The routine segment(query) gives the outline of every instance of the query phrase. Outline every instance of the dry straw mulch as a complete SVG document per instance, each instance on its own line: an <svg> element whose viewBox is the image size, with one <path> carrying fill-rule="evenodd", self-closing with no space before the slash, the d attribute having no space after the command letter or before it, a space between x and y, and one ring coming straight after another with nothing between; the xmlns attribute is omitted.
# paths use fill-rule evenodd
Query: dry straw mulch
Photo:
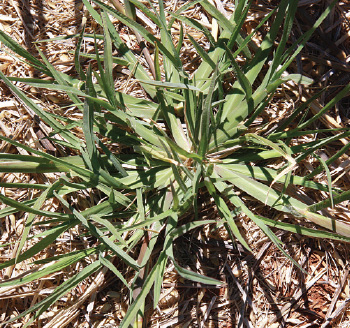
<svg viewBox="0 0 350 328"><path fill-rule="evenodd" d="M178 240L177 255L183 259L183 265L207 275L217 275L227 283L225 287L218 288L199 286L181 279L171 267L166 273L160 303L156 309L146 308L150 327L324 327L350 327L348 308L350 304L349 266L350 258L348 244L308 238L284 232L277 232L289 254L298 261L308 274L304 274L294 267L247 218L241 217L240 221L253 254L232 243L223 231L202 230ZM292 67L293 70L313 78L315 82L311 88L300 88L294 85L287 85L280 89L269 106L267 113L255 123L266 123L266 131L270 131L281 117L289 114L297 102L307 99L321 88L328 87L327 92L310 107L314 114L349 82L350 24L350 3L340 0L331 14L316 32ZM80 1L0 0L0 28L36 56L37 52L33 42L58 36L79 33L83 23L87 22L87 32L100 29L91 19ZM104 270L86 280L52 307L31 327L117 327L127 308L128 293L108 270ZM38 149L62 156L71 155L68 150L39 140L50 133L50 128L35 118L32 112L17 100L4 85L0 83L0 133ZM81 263L23 287L0 289L0 323L24 311L52 292L55 287L83 268ZM44 91L18 84L40 106L72 121L82 118L64 95L49 91ZM26 217L23 212L0 219L0 261L6 261L16 253L16 242L20 239ZM75 75L73 55L76 39L42 43L38 46L55 67L69 74ZM41 259L90 246L92 241L77 228L61 236L50 248L36 256L35 260ZM325 0L301 0L292 34L292 40L307 30L329 2ZM350 98L346 97L318 123L320 128L345 127L350 121ZM0 70L9 76L34 77L36 72L0 47ZM349 160L346 154L330 167L334 186L349 189ZM245 28L248 34L257 24L279 1L254 1ZM54 181L59 177L55 174L1 174L1 182L45 183ZM115 67L116 88L143 97L145 95L126 69ZM29 270L37 270L39 266L26 261L0 272L1 279L19 276ZM197 6L185 12L191 17L203 21L214 34L218 33L216 22ZM187 70L195 68L200 60L185 39L183 62ZM80 209L97 202L99 196L88 192L69 199ZM19 201L30 199L37 195L27 190L1 188L1 192ZM136 53L140 53L136 39L128 29L119 24L120 36ZM344 202L327 213L349 221L349 202ZM327 160L349 140L343 140L323 149L317 154ZM229 16L233 10L232 0L214 0L217 7ZM305 201L322 200L323 194L311 195L301 189L292 191ZM29 154L23 150L1 142L0 152ZM215 209L203 202L201 212L204 217L215 217ZM165 1L168 10L175 10L185 2L180 0ZM309 172L316 160L311 157L304 167L297 168L301 174ZM187 30L206 48L207 43L203 36ZM153 25L140 14L139 22L154 30ZM29 320L28 316L8 327L21 327ZM58 205L54 202L45 204L47 210L56 211ZM93 45L86 40L83 45L86 51L93 50ZM32 230L33 236L45 229L39 225ZM265 210L262 206L252 204L258 214ZM316 179L325 183L327 177L321 173ZM254 41L258 44L262 35L257 35ZM297 141L301 143L308 140L304 137ZM25 247L32 246L30 240ZM77 135L82 133L76 128Z"/></svg>

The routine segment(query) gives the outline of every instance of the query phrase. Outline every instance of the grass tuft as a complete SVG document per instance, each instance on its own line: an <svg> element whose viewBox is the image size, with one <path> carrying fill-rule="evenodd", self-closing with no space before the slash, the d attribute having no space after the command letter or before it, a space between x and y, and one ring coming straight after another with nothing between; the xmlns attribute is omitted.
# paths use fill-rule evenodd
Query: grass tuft
<svg viewBox="0 0 350 328"><path fill-rule="evenodd" d="M119 328L145 321L146 297L152 292L153 307L157 307L165 270L170 266L184 279L203 285L224 285L219 277L210 277L182 266L174 251L174 241L189 232L206 227L226 230L233 243L239 243L249 251L250 247L238 222L240 216L249 217L294 265L302 270L298 263L285 249L274 228L315 237L350 242L350 224L322 214L321 210L349 199L349 192L333 187L328 166L347 150L348 145L327 161L315 155L319 167L308 175L302 176L295 173L305 158L327 144L349 137L349 131L341 128L317 130L312 124L348 93L348 85L316 115L303 119L295 126L294 122L308 105L302 103L294 109L293 120L276 122L278 128L266 131L264 125L259 123L277 89L287 83L310 85L313 80L299 74L288 74L287 70L315 30L335 5L334 0L310 30L291 46L289 40L298 1L283 0L247 37L243 29L251 1L240 1L229 19L207 0L194 1L218 23L219 35L213 36L207 27L184 14L191 4L186 4L174 13L167 13L162 0L155 7L136 0L124 1L126 9L97 0L93 0L95 6L83 1L102 34L90 36L82 29L78 37L74 60L77 76L72 77L56 69L38 48L40 61L0 31L0 41L30 65L50 79L17 79L29 86L66 93L70 104L83 118L76 121L73 130L56 115L44 110L14 84L15 78L10 79L0 72L3 83L53 131L47 139L55 145L76 151L78 155L61 157L22 144L10 138L0 136L2 141L25 151L30 155L0 154L0 172L39 173L57 173L61 176L56 182L31 186L42 192L34 200L21 202L1 194L0 199L7 207L0 211L2 216L21 211L28 213L23 233L14 258L0 264L2 269L30 259L47 248L64 232L79 226L94 243L93 247L46 259L46 267L36 272L29 272L22 278L1 282L0 287L22 285L86 260L88 264L78 273L57 286L52 293L7 323L31 314L27 327L61 298L94 273L108 268L130 291L129 304ZM140 85L146 97L139 98L116 90L114 71L116 63L125 67ZM112 20L117 19L134 33L142 48L147 41L147 52L142 49L143 63L120 37ZM318 228L312 229L275 219L275 214L268 218L257 214L252 204L257 203L272 213L285 213L286 217L313 222ZM29 239L32 225L44 225L42 219L55 220L56 226L41 235L42 239L22 253L24 245ZM329 198L311 205L290 190L294 187L327 193ZM187 71L183 65L185 41L193 47L202 61L195 71ZM95 194L89 208L80 210L70 197L88 190ZM218 211L214 220L201 217L199 202L204 200ZM136 9L142 11L159 30L152 33L136 20ZM253 39L271 16L275 16L260 45L253 44ZM210 48L204 48L183 26L188 26L207 37ZM82 44L84 38L94 38L95 54L85 53ZM59 209L54 213L43 209L45 201L54 199ZM315 140L296 146L293 141L304 135L313 135ZM175 22L181 25L179 43L174 42L172 27ZM327 184L316 183L312 177L323 171L327 174ZM18 188L20 184L2 184L6 188ZM89 66L81 64L81 58L89 58ZM268 165L272 161L278 163L278 169ZM111 145L118 145L119 151L114 151ZM277 37L279 41L276 49L274 41ZM88 262L93 254L96 260ZM76 127L82 131L78 136Z"/></svg>

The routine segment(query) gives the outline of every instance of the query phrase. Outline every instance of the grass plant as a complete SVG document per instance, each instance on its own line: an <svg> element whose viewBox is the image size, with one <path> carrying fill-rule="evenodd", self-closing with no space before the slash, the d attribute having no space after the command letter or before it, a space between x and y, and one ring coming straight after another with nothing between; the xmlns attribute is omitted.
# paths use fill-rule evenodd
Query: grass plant
<svg viewBox="0 0 350 328"><path fill-rule="evenodd" d="M163 276L167 266L172 264L180 276L201 284L221 285L221 281L181 267L173 252L173 242L185 233L209 225L211 229L225 228L233 240L250 249L236 219L241 215L248 216L295 265L300 266L287 252L272 227L315 237L350 241L350 225L335 218L322 215L320 211L348 199L350 193L332 187L328 166L345 152L344 148L326 162L319 158L319 166L314 172L325 170L328 177L328 185L313 181L314 173L301 177L294 173L305 158L327 144L350 136L349 130L316 130L313 123L336 104L350 89L349 84L314 117L302 116L309 103L303 103L271 132L265 133L262 126L252 125L269 104L277 88L289 81L299 84L309 84L313 81L302 75L288 73L288 68L336 2L331 4L311 29L290 45L289 40L298 0L283 0L248 36L241 32L251 3L247 0L236 1L235 13L228 19L207 0L190 1L175 12L165 12L163 1L145 3L137 0L124 0L126 10L112 2L93 1L98 8L83 0L88 11L104 33L87 36L83 29L78 38L75 60L76 76L67 75L56 69L37 47L41 59L34 57L1 31L0 41L38 72L51 79L5 77L0 71L0 78L23 105L28 107L44 122L52 128L49 140L60 147L74 149L79 155L67 157L54 156L0 135L1 140L26 151L31 155L0 153L0 172L39 173L61 173L56 183L35 185L3 183L4 188L31 188L42 191L36 199L19 202L0 193L0 201L8 206L0 212L1 217L20 211L28 213L25 227L14 258L0 264L2 269L30 259L53 243L64 232L80 224L97 241L96 246L46 259L43 268L20 278L1 282L0 287L22 285L51 274L92 256L96 259L57 287L54 292L9 322L31 314L30 324L85 279L105 267L111 270L125 285L130 292L130 305L119 327L128 327L136 322L141 325L147 295L151 292L154 308L159 300ZM76 110L83 113L83 119L74 123L84 132L84 141L58 117L40 107L12 82L16 81L32 86L66 93ZM145 54L149 69L155 71L151 76L131 49L123 42L110 18L116 18L147 43L153 51L153 57ZM146 100L116 91L113 69L116 64L126 66L148 96ZM271 213L281 212L316 224L319 228L313 229L257 215L246 196L271 208ZM183 14L189 7L200 5L218 24L220 33L217 39L199 22ZM93 190L103 195L100 202L80 212L66 199L83 190ZM329 199L309 206L288 190L290 185L328 193ZM182 43L185 37L192 43L202 61L194 72L185 71ZM200 195L210 200L212 207L216 207L219 215L215 220L203 219L198 208ZM46 226L53 221L56 225L36 236L38 242L23 252L26 241L30 238L32 225ZM135 8L141 11L159 28L159 38L136 21ZM205 50L190 34L185 35L183 25L196 29L207 38L211 48ZM62 212L42 211L43 204L53 197L60 203ZM133 281L127 281L116 264L116 258L134 271ZM270 26L259 47L253 44L253 37L269 20ZM95 54L83 53L81 47L83 38L95 40ZM296 145L292 141L302 135L317 135L314 141ZM172 27L176 21L181 27L178 43L173 42ZM280 169L273 169L265 164L272 160L280 163ZM81 65L82 58L88 58L91 64L87 67ZM109 144L118 144L122 150L116 153ZM103 39L103 56L96 44Z"/></svg>

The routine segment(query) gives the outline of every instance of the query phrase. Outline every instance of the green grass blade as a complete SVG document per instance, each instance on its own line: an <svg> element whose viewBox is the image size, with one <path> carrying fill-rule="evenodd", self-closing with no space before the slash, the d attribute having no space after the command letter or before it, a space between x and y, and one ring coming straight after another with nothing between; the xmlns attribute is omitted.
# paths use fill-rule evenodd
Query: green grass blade
<svg viewBox="0 0 350 328"><path fill-rule="evenodd" d="M58 219L62 218L60 213L55 213L53 212L40 210L33 207L28 206L21 202L16 201L1 194L0 195L0 201L4 204L12 207L17 209L17 211L22 211L33 214L41 216L43 216L51 218L58 218Z"/></svg>
<svg viewBox="0 0 350 328"><path fill-rule="evenodd" d="M233 17L229 20L216 8L207 0L202 0L201 4L206 11L213 17L218 20L219 25L230 33L230 34L235 33L235 29L237 29L237 25L235 24L234 17ZM242 49L244 53L244 55L249 59L253 58L247 46ZM237 35L237 39L238 43L242 43L243 39L239 33Z"/></svg>
<svg viewBox="0 0 350 328"><path fill-rule="evenodd" d="M209 30L197 21L188 17L182 16L183 15L178 15L175 13L169 12L169 13L173 18L178 20L195 29L198 31L202 32L207 38L211 44L212 46L216 46L216 42ZM181 41L181 37L179 38ZM181 32L180 35L181 36Z"/></svg>
<svg viewBox="0 0 350 328"><path fill-rule="evenodd" d="M167 81L176 83L181 81L180 74L183 76L185 75L182 68L182 63L179 55L174 45L170 31L168 31L166 18L165 15L165 10L163 0L158 0L159 10L159 16L161 25L159 26L161 35L161 41L165 48L170 50L172 57L167 56L160 48L164 55L163 60L163 64L165 75L166 82Z"/></svg>
<svg viewBox="0 0 350 328"><path fill-rule="evenodd" d="M237 239L247 250L251 251L250 247L249 246L242 236L233 218L233 216L231 212L223 199L218 194L213 184L210 180L207 180L204 182L210 194L214 199L216 205L222 218L225 219L226 222L228 226L232 233ZM216 183L217 186L222 193L227 187L225 184L221 183Z"/></svg>
<svg viewBox="0 0 350 328"><path fill-rule="evenodd" d="M114 26L107 15L106 20L107 26L113 42L115 46L123 57L130 63L128 66L129 70L134 73L135 78L141 80L150 80L151 78L142 66L140 65L138 60L132 52L121 39L119 35ZM156 94L156 90L154 87L147 85L143 85L143 87L148 94L153 98L154 98ZM135 66L136 70L133 70Z"/></svg>
<svg viewBox="0 0 350 328"><path fill-rule="evenodd" d="M136 21L136 8L134 4L128 0L124 0L124 6L126 15L131 18L135 21Z"/></svg>
<svg viewBox="0 0 350 328"><path fill-rule="evenodd" d="M332 163L337 159L339 158L348 151L350 147L350 143L348 143L342 147L338 152L325 161L326 166L328 166ZM321 172L323 168L323 166L321 163L318 167L311 172L308 176L306 177L310 179ZM332 128L331 130L333 130Z"/></svg>
<svg viewBox="0 0 350 328"><path fill-rule="evenodd" d="M103 266L107 267L110 271L114 273L123 283L127 288L130 288L127 282L123 276L120 272L113 264L111 261L100 254L99 256L99 260Z"/></svg>
<svg viewBox="0 0 350 328"><path fill-rule="evenodd" d="M85 249L82 251L72 252L72 253L64 256L58 259L56 263L51 264L51 265L20 278L9 279L9 280L0 283L0 288L11 286L20 286L29 283L33 281L57 272L61 272L65 268L76 263L81 260L91 255L96 253L96 249ZM42 263L48 262L51 258L46 259ZM38 264L39 260L35 263Z"/></svg>
<svg viewBox="0 0 350 328"><path fill-rule="evenodd" d="M132 3L133 4L140 9L140 11L153 21L157 26L160 26L161 24L158 16L153 13L148 7L141 2L137 0L128 0L128 3ZM133 19L136 20L136 17Z"/></svg>
<svg viewBox="0 0 350 328"><path fill-rule="evenodd" d="M158 268L166 257L165 252L161 252L155 265L151 272L147 275L146 279L143 284L141 291L135 300L130 306L127 312L119 326L121 328L129 328L129 325L133 323L140 308L144 303L147 296L155 280L158 275Z"/></svg>
<svg viewBox="0 0 350 328"><path fill-rule="evenodd" d="M241 88L245 94L247 103L249 103L250 100L252 96L252 87L249 81L240 68L235 59L232 55L230 50L225 44L226 54L230 60L236 74L236 76L241 86Z"/></svg>
<svg viewBox="0 0 350 328"><path fill-rule="evenodd" d="M102 19L98 12L94 9L88 0L82 0L86 8L90 14L96 21L98 23L101 25L102 25Z"/></svg>
<svg viewBox="0 0 350 328"><path fill-rule="evenodd" d="M194 38L189 34L187 34L187 36L195 48L197 52L202 59L202 60L206 62L211 66L213 70L215 69L216 65L212 60L210 57Z"/></svg>
<svg viewBox="0 0 350 328"><path fill-rule="evenodd" d="M105 92L108 98L108 99L112 106L117 107L116 99L115 94L115 89L113 77L113 72L112 43L110 34L108 29L107 22L107 14L103 11L102 15L104 35L104 72L104 82Z"/></svg>
<svg viewBox="0 0 350 328"><path fill-rule="evenodd" d="M68 85L70 81L70 77L67 82L67 75L64 74L54 68L54 67L47 59L40 49L37 46L37 50L39 54L54 78L57 82L64 85ZM81 107L81 103L80 99L74 94L72 93L67 93L67 94L76 106L80 109Z"/></svg>
<svg viewBox="0 0 350 328"><path fill-rule="evenodd" d="M121 178L120 181L122 184L134 189L144 187L148 189L164 187L168 186L172 177L172 171L170 167L160 168L156 167L149 170L145 172L144 171L130 172L129 177Z"/></svg>
<svg viewBox="0 0 350 328"><path fill-rule="evenodd" d="M197 221L198 218L198 197L198 193L200 182L202 178L203 174L203 168L200 162L196 164L196 168L194 176L192 180L192 194L193 200L194 216Z"/></svg>
<svg viewBox="0 0 350 328"><path fill-rule="evenodd" d="M287 14L285 20L282 36L278 43L278 44L271 66L271 71L270 69L271 74L274 74L278 68L278 67L281 63L281 59L286 46L286 44L290 35L294 20L295 12L296 14L297 6L295 2L289 6L289 7L286 13ZM267 76L264 80L268 81L271 77L271 75L269 79Z"/></svg>
<svg viewBox="0 0 350 328"><path fill-rule="evenodd" d="M0 77L3 81L19 98L23 103L31 109L45 122L51 127L53 128L55 132L60 132L60 135L66 139L72 146L76 148L80 148L81 141L77 138L70 132L66 131L65 127L58 122L52 118L50 114L42 109L37 105L20 90L7 79L1 71L0 73Z"/></svg>
<svg viewBox="0 0 350 328"><path fill-rule="evenodd" d="M180 55L181 49L183 45L184 37L183 24L180 23L180 30L178 42L176 46L176 50L178 54L179 55Z"/></svg>
<svg viewBox="0 0 350 328"><path fill-rule="evenodd" d="M34 261L33 264L37 265L46 264L53 262L57 262L62 260L63 259L73 259L79 261L77 260L83 259L88 256L95 254L100 250L100 247L91 247L91 248L79 250L61 254L56 256L52 256L48 258L45 258Z"/></svg>
<svg viewBox="0 0 350 328"><path fill-rule="evenodd" d="M0 270L5 268L16 264L31 258L56 241L57 238L63 233L77 224L77 220L71 220L66 222L48 231L48 235L24 252L18 256L17 260L14 258L0 264Z"/></svg>
<svg viewBox="0 0 350 328"><path fill-rule="evenodd" d="M304 47L306 43L309 39L313 33L321 24L324 20L329 14L334 6L337 2L337 0L334 0L334 1L330 3L328 7L324 10L320 16L316 21L312 27L311 29L310 29L299 38L291 48L287 52L285 56L287 58L289 54L293 52L293 53L286 61L276 73L274 77L279 78L281 75L287 68L301 51ZM297 49L295 50L294 51L296 45Z"/></svg>
<svg viewBox="0 0 350 328"><path fill-rule="evenodd" d="M274 41L278 32L279 32L288 7L288 4L293 5L289 2L291 1L283 0L280 3L275 19L269 31L265 37L258 50L255 54L253 60L249 64L244 70L246 76L251 85L252 85L262 68L264 64L268 58L270 52L273 46L273 39ZM236 122L236 124L242 120L242 116L241 111L237 111L234 115L229 115L230 111L233 106L237 107L237 106L243 99L242 95L233 95L235 94L226 96L226 101L224 105L223 110L222 119L227 119L232 122Z"/></svg>
<svg viewBox="0 0 350 328"><path fill-rule="evenodd" d="M50 72L44 64L39 60L31 54L16 42L9 36L5 33L2 31L0 31L0 40L4 45L10 49L15 53L24 58L27 59L28 63L35 68L39 69L39 70L48 75L51 76Z"/></svg>
<svg viewBox="0 0 350 328"><path fill-rule="evenodd" d="M104 219L102 216L94 214L94 215L89 216L89 220L90 220L97 223L102 225L103 226L113 235L113 239L114 239L118 240L121 244L125 246L127 245L120 233L108 219Z"/></svg>
<svg viewBox="0 0 350 328"><path fill-rule="evenodd" d="M27 326L29 325L43 313L53 304L75 287L82 281L90 276L102 267L101 263L98 261L96 261L91 264L83 269L78 274L67 280L57 287L52 294L47 297L33 306L16 317L12 318L5 323L10 323L19 319L34 311L38 310L37 312L26 325Z"/></svg>
<svg viewBox="0 0 350 328"><path fill-rule="evenodd" d="M98 0L94 0L94 2L100 6L103 9L118 19L123 23L136 31L142 35L145 39L147 41L153 44L157 44L161 52L172 62L176 62L175 58L173 56L158 39L153 36L154 35L142 26L134 21L130 18L119 12L118 12L111 7L106 5L102 2Z"/></svg>
<svg viewBox="0 0 350 328"><path fill-rule="evenodd" d="M280 211L286 212L296 216L302 216L315 223L321 226L348 237L350 237L350 225L337 220L313 213L311 213L308 206L300 201L290 196L282 195L274 190L265 185L250 178L226 169L220 165L216 165L215 170L218 174L220 176L256 199Z"/></svg>
<svg viewBox="0 0 350 328"><path fill-rule="evenodd" d="M234 205L238 208L245 214L255 223L259 226L259 227L265 234L275 245L291 262L303 272L306 273L298 263L285 251L283 247L282 248L283 243L270 229L262 220L247 208L243 202L232 190L228 190L225 194Z"/></svg>
<svg viewBox="0 0 350 328"><path fill-rule="evenodd" d="M24 227L20 242L19 243L15 257L15 262L17 262L19 256L23 248L25 242L31 229L33 222L35 218L35 214L30 212L25 223L25 227ZM35 210L40 210L47 197L47 195L57 188L60 183L59 181L55 183L50 187L48 188L37 198L32 208Z"/></svg>
<svg viewBox="0 0 350 328"><path fill-rule="evenodd" d="M313 142L309 143L309 147L304 148L302 153L301 153L295 158L298 163L305 159L308 156L313 153L317 150L326 145L332 142L340 139L349 137L350 135L350 131L348 130L344 132L333 136L332 136L317 140Z"/></svg>
<svg viewBox="0 0 350 328"><path fill-rule="evenodd" d="M308 120L304 123L300 124L298 127L299 130L303 129L308 126L312 123L319 119L321 116L333 107L334 107L336 103L337 103L342 99L349 93L350 89L350 84L349 84L346 86L330 101L316 114L314 115Z"/></svg>
<svg viewBox="0 0 350 328"><path fill-rule="evenodd" d="M255 179L264 181L271 182L277 177L278 173L276 170L264 167L255 166L238 164L223 164L228 169L240 173L246 176L250 176ZM292 175L290 179L290 183L294 185L299 185L317 190L325 191L329 191L328 186L323 184L312 181L304 177ZM283 183L284 181L284 177L280 177L276 182Z"/></svg>
<svg viewBox="0 0 350 328"><path fill-rule="evenodd" d="M122 59L118 57L112 56L113 63L118 65L125 66L129 66L130 64L130 62L124 59ZM93 54L90 54L80 53L79 56L85 58L97 60L97 56ZM100 61L104 62L105 60L104 55L100 56L99 55ZM96 39L97 41L97 36Z"/></svg>
<svg viewBox="0 0 350 328"><path fill-rule="evenodd" d="M216 224L219 222L215 220L199 220L201 221L196 221L187 223L180 226L181 227L176 228L169 233L171 234L169 234L173 240L174 240L187 233L192 230L205 225Z"/></svg>
<svg viewBox="0 0 350 328"><path fill-rule="evenodd" d="M160 65L159 50L157 44L155 47L154 60L154 62L156 78L157 81L161 81L161 70Z"/></svg>
<svg viewBox="0 0 350 328"><path fill-rule="evenodd" d="M308 211L315 212L334 205L350 199L350 191L346 191L336 196L333 196L333 200L331 199L327 199L315 204L308 207Z"/></svg>
<svg viewBox="0 0 350 328"><path fill-rule="evenodd" d="M50 185L40 184L22 183L0 183L0 187L7 188L27 189L34 189L41 190L45 190L50 187L48 186ZM0 170L1 172L1 168ZM23 163L22 164L23 166Z"/></svg>
<svg viewBox="0 0 350 328"><path fill-rule="evenodd" d="M330 171L327 165L323 159L315 153L314 156L318 159L325 170L327 178L327 182L329 190L329 196L330 200L331 208L334 208L333 189L332 191L332 180Z"/></svg>
<svg viewBox="0 0 350 328"><path fill-rule="evenodd" d="M86 98L84 102L83 117L83 131L85 139L86 144L86 148L89 156L89 162L92 170L96 173L100 170L100 163L98 157L98 151L95 143L94 136L93 126L94 120L95 105L90 99ZM94 92L92 80L91 68L90 65L87 72L86 93L94 95Z"/></svg>
<svg viewBox="0 0 350 328"><path fill-rule="evenodd" d="M266 225L294 233L300 234L306 236L313 238L317 238L328 239L336 240L344 242L350 242L350 238L337 234L336 234L318 229L312 229L304 227L299 224L292 224L278 221L264 217L258 216L259 219L263 221Z"/></svg>
<svg viewBox="0 0 350 328"><path fill-rule="evenodd" d="M178 83L168 82L156 81L148 80L150 81L142 80L138 80L142 83L150 85L164 88L177 89L182 89L191 90L199 92L202 92L202 90L190 84Z"/></svg>
<svg viewBox="0 0 350 328"><path fill-rule="evenodd" d="M99 139L97 141L99 145L104 152L107 156L109 161L117 171L119 171L123 178L124 177L128 176L128 174L126 170L125 170L120 162L117 158ZM109 170L111 169L105 166L104 167L105 170ZM99 159L101 162L101 157Z"/></svg>
<svg viewBox="0 0 350 328"><path fill-rule="evenodd" d="M179 274L179 275L188 280L195 281L193 282L202 283L208 285L216 285L220 286L224 283L216 279L199 274L190 270L188 270L180 266L176 263L175 259L171 259L174 265L176 270Z"/></svg>
<svg viewBox="0 0 350 328"><path fill-rule="evenodd" d="M157 267L156 277L154 283L154 291L153 295L154 295L153 303L153 307L156 308L158 304L161 292L163 282L164 272L165 274L166 265L168 261L168 258L164 256Z"/></svg>
<svg viewBox="0 0 350 328"><path fill-rule="evenodd" d="M126 263L130 266L136 270L138 270L139 267L136 261L132 257L127 254L118 246L114 243L108 238L104 236L102 232L96 227L88 222L88 220L80 213L76 210L67 202L60 196L54 192L55 196L65 207L69 209L78 220L94 235L99 239Z"/></svg>
<svg viewBox="0 0 350 328"><path fill-rule="evenodd" d="M202 1L203 0L194 0L186 3L178 9L175 13L177 15L181 14L183 12L194 6L198 3ZM175 21L175 18L171 18L168 24L168 27L170 30L172 26Z"/></svg>
<svg viewBox="0 0 350 328"><path fill-rule="evenodd" d="M201 116L200 131L201 138L198 153L203 159L207 152L208 147L210 138L210 123L211 109L212 111L211 105L212 105L215 88L217 82L218 74L218 68L216 67L213 74L210 85L207 97L206 97L204 102L202 112L198 111L200 116Z"/></svg>
<svg viewBox="0 0 350 328"><path fill-rule="evenodd" d="M96 180L96 178L92 172L75 164L61 159L41 151L36 150L24 145L17 142L11 139L4 137L0 135L0 139L12 144L17 147L27 150L27 151L40 156L54 162L65 165L67 169L72 170L72 171L91 182ZM52 216L55 213L51 212L50 212ZM102 182L105 179L101 179Z"/></svg>
<svg viewBox="0 0 350 328"><path fill-rule="evenodd" d="M74 56L74 59L76 71L77 71L80 78L80 79L84 80L86 79L85 74L80 63L80 55L81 45L83 40L85 28L85 25L83 25L82 30L78 39Z"/></svg>

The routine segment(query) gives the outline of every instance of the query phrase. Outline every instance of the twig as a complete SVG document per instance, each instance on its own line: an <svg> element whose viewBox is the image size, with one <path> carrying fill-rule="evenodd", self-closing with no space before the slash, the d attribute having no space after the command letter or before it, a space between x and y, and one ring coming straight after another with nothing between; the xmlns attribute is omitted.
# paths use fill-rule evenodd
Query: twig
<svg viewBox="0 0 350 328"><path fill-rule="evenodd" d="M324 323L321 327L321 328L325 328L326 327L330 324L336 319L344 312L345 312L348 307L349 307L350 303L350 297L346 299L334 312L331 317L326 320L328 321Z"/></svg>
<svg viewBox="0 0 350 328"><path fill-rule="evenodd" d="M339 310L337 310L331 315L332 312L336 303L348 277L349 273L349 269L346 269L343 277L339 286L336 291L331 303L326 314L325 321L322 325L321 328L324 328L328 326L335 317L335 313ZM346 302L344 302L343 305L346 304Z"/></svg>

